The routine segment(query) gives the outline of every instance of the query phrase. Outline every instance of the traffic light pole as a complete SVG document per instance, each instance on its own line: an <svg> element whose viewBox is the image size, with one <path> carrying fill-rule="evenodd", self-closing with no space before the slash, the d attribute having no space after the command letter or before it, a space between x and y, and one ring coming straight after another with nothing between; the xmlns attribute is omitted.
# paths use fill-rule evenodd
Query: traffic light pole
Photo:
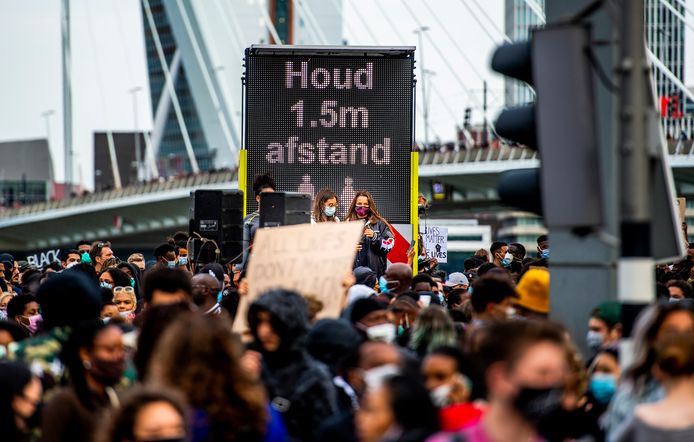
<svg viewBox="0 0 694 442"><path fill-rule="evenodd" d="M620 60L618 70L620 78L619 135L621 215L621 256L618 266L618 299L622 302L624 335L620 354L628 358L634 352L630 337L633 321L640 310L654 299L654 263L651 247L651 212L653 192L651 161L653 155L649 148L649 121L654 111L649 104L647 93L650 85L649 66L645 50L644 35L644 0L621 0L621 17ZM630 361L623 357L622 364L627 366Z"/></svg>
<svg viewBox="0 0 694 442"><path fill-rule="evenodd" d="M553 228L549 231L551 252L550 262L551 278L551 316L565 325L579 347L587 354L588 350L585 344L587 325L592 310L603 301L614 298L617 291L617 271L619 222L618 175L618 159L615 144L617 137L615 119L617 101L614 94L599 78L598 74L594 72L594 107L599 159L600 163L599 172L604 224L601 229L580 236L569 228ZM590 4L593 0L546 0L547 23L575 14ZM587 19L592 27L593 41L615 41L615 30L608 12L603 8ZM610 72L618 59L614 45L591 46L597 64L606 72ZM571 105L566 107L567 119L572 111ZM566 194L566 204L571 204L571 194Z"/></svg>

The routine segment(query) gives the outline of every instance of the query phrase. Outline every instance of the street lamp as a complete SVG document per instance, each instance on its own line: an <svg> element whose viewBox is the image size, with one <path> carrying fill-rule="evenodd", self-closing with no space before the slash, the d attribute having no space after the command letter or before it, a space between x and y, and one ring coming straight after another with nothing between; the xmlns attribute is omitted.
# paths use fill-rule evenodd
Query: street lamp
<svg viewBox="0 0 694 442"><path fill-rule="evenodd" d="M143 176L142 157L140 145L140 140L138 116L138 110L137 93L141 91L143 87L135 86L127 91L132 95L133 107L134 129L134 136L136 171L136 179L138 183L143 180Z"/></svg>
<svg viewBox="0 0 694 442"><path fill-rule="evenodd" d="M41 116L44 118L45 122L45 126L46 138L49 149L50 151L50 144L51 146L50 137L50 117L54 115L56 113L55 112L52 108L41 113Z"/></svg>
<svg viewBox="0 0 694 442"><path fill-rule="evenodd" d="M418 37L418 60L422 70L422 75L423 79L422 84L422 93L424 116L425 149L429 147L428 119L429 109L426 92L427 90L425 77L428 73L424 66L423 47L423 36L425 32L429 30L429 26L422 26L414 30L414 32Z"/></svg>

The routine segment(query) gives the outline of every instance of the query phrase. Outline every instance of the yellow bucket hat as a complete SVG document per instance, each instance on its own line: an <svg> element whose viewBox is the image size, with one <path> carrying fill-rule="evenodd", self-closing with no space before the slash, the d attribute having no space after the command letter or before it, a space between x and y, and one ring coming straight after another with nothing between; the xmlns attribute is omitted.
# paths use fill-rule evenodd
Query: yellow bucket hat
<svg viewBox="0 0 694 442"><path fill-rule="evenodd" d="M515 300L515 304L537 313L548 314L550 310L549 290L550 276L549 271L543 268L531 268L521 278L516 288L518 296Z"/></svg>

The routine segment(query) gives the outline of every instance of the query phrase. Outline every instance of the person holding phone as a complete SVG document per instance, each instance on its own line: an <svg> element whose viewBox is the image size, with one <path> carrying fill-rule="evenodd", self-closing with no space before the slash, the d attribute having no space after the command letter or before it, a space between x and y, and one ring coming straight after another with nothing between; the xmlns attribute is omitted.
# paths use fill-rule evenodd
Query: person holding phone
<svg viewBox="0 0 694 442"><path fill-rule="evenodd" d="M351 203L345 221L349 222L358 221L365 223L363 233L357 251L354 268L364 266L371 268L378 278L385 273L387 263L387 255L393 249L395 242L392 230L388 222L379 214L372 196L369 191L358 191Z"/></svg>

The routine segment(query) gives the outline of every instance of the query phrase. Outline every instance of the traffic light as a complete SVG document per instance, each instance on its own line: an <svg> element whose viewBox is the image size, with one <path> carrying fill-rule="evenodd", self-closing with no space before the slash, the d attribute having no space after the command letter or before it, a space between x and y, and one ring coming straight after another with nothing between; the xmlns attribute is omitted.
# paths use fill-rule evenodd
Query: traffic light
<svg viewBox="0 0 694 442"><path fill-rule="evenodd" d="M463 126L464 128L469 130L471 126L471 108L467 107L469 108L465 108L464 113L464 117Z"/></svg>
<svg viewBox="0 0 694 442"><path fill-rule="evenodd" d="M496 133L502 138L538 151L541 163L540 169L519 169L506 172L500 177L498 189L500 197L504 203L541 215L548 227L598 227L603 223L600 184L598 148L593 104L592 67L590 56L590 28L575 24L561 24L535 30L528 41L505 44L497 48L492 58L492 69L508 77L525 82L535 90L535 103L503 109L495 124Z"/></svg>

